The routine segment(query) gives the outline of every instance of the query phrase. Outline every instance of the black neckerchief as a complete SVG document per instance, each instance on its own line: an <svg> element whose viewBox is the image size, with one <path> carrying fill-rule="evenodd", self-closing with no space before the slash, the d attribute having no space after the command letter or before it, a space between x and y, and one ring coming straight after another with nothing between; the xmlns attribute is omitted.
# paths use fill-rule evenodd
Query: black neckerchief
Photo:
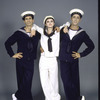
<svg viewBox="0 0 100 100"><path fill-rule="evenodd" d="M52 44L51 40L53 39L49 38L53 35L54 35L54 31L50 34L48 34L45 30L44 35L46 35L48 38L48 51L52 52Z"/></svg>
<svg viewBox="0 0 100 100"><path fill-rule="evenodd" d="M54 30L51 34L49 34L45 31L44 30L44 35L48 36L46 37L50 37L54 34Z"/></svg>

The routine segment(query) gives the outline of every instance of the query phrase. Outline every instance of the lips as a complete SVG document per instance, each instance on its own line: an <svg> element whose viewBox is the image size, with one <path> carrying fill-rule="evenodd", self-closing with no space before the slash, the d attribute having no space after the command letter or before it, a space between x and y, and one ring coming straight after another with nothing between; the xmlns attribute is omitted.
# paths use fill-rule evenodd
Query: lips
<svg viewBox="0 0 100 100"><path fill-rule="evenodd" d="M49 24L50 27L52 24Z"/></svg>

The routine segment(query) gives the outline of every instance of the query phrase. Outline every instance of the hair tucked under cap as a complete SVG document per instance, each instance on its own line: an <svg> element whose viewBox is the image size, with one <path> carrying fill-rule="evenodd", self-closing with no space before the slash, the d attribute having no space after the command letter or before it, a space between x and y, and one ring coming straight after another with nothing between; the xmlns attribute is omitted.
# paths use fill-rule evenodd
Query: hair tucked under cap
<svg viewBox="0 0 100 100"><path fill-rule="evenodd" d="M35 12L31 11L26 11L22 13L21 16L24 21L26 16L31 16L33 20L34 18Z"/></svg>
<svg viewBox="0 0 100 100"><path fill-rule="evenodd" d="M74 14L78 14L82 19L82 17L84 14L84 12L80 9L75 8L77 9L73 9L69 12L71 16L71 18Z"/></svg>

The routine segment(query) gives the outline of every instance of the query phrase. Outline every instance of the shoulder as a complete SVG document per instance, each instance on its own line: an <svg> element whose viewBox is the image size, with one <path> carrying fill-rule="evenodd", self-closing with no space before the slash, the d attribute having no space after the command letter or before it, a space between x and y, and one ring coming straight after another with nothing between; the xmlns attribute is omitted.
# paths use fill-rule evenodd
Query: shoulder
<svg viewBox="0 0 100 100"><path fill-rule="evenodd" d="M20 36L23 35L24 31L24 29L23 31L20 27L20 29L17 29L12 35L16 36Z"/></svg>
<svg viewBox="0 0 100 100"><path fill-rule="evenodd" d="M40 32L36 31L36 34L39 35L40 35Z"/></svg>
<svg viewBox="0 0 100 100"><path fill-rule="evenodd" d="M83 34L87 34L85 30L82 28L80 26L78 32Z"/></svg>
<svg viewBox="0 0 100 100"><path fill-rule="evenodd" d="M22 32L20 30L16 30L14 33L14 35L18 35L17 36L21 34Z"/></svg>
<svg viewBox="0 0 100 100"><path fill-rule="evenodd" d="M56 31L53 33L57 34L61 33Z"/></svg>
<svg viewBox="0 0 100 100"><path fill-rule="evenodd" d="M18 29L15 31L15 34L26 33L26 30L25 32L24 27L22 27Z"/></svg>
<svg viewBox="0 0 100 100"><path fill-rule="evenodd" d="M82 28L80 28L79 33L80 31L81 35L84 39L89 38L89 36L86 31Z"/></svg>
<svg viewBox="0 0 100 100"><path fill-rule="evenodd" d="M40 39L41 35L38 31L37 31L36 30L36 35L34 35Z"/></svg>

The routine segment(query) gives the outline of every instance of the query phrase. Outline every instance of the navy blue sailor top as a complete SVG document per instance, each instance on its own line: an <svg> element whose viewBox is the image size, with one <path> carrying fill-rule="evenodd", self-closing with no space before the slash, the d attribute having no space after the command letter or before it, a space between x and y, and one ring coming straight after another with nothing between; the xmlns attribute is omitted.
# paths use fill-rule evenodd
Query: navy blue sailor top
<svg viewBox="0 0 100 100"><path fill-rule="evenodd" d="M81 58L82 57L86 56L93 51L94 47L95 47L93 42L85 31L80 27L79 28L78 32L80 32L71 39L73 40L70 40L69 34L65 34L63 31L63 27L60 32L61 37L60 42L61 40L60 46L59 59L64 61L71 62L75 61L76 60L72 57L72 53L73 51L78 52L79 49L82 44L82 43L86 43L85 44L87 47L81 52L80 53Z"/></svg>
<svg viewBox="0 0 100 100"><path fill-rule="evenodd" d="M14 54L14 52L11 46L15 44L16 42L17 44L17 53L22 52L23 54L22 53L23 56L24 57L19 60L23 61L32 60L36 59L37 50L38 42L40 38L40 32L39 34L36 30L36 35L32 37L30 37L26 34L25 33L24 27L21 28L15 32L14 33L14 34L9 37L6 41L5 43L5 47L7 51L7 52L10 56L11 58Z"/></svg>

